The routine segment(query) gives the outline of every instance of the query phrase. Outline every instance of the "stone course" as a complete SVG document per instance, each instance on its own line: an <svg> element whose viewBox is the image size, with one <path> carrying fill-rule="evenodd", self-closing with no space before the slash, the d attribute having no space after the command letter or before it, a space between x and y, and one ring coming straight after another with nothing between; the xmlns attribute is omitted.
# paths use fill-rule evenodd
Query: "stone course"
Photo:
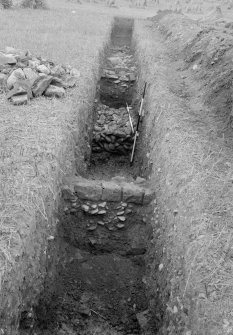
<svg viewBox="0 0 233 335"><path fill-rule="evenodd" d="M135 182L128 182L123 178L114 178L110 181L98 180L90 180L80 177L73 176L66 178L66 183L62 190L63 198L67 200L71 198L76 194L80 199L96 201L103 201L118 202L122 201L128 203L132 203L142 205L148 204L154 199L155 195L154 190L149 187L148 181L144 180L144 182L140 181L139 183Z"/></svg>
<svg viewBox="0 0 233 335"><path fill-rule="evenodd" d="M38 97L42 95L52 98L52 97L61 98L65 96L65 89L71 88L77 85L80 73L77 69L70 67L72 66L57 65L53 62L40 57L35 57L28 51L17 50L11 47L6 47L4 51L0 51L0 92L7 92L7 99L16 105L26 104L31 99L34 97Z"/></svg>

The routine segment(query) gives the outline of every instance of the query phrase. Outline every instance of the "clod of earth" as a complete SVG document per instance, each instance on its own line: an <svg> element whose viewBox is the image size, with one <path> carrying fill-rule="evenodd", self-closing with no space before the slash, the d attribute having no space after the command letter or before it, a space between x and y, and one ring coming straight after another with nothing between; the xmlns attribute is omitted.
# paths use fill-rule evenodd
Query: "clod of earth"
<svg viewBox="0 0 233 335"><path fill-rule="evenodd" d="M27 104L30 99L44 95L51 98L52 97L61 98L65 96L65 89L73 87L77 85L80 72L76 69L70 66L56 65L51 61L38 57L33 57L29 51L23 51L15 49L11 47L6 47L4 52L0 52L0 90L7 92L7 99L15 105Z"/></svg>

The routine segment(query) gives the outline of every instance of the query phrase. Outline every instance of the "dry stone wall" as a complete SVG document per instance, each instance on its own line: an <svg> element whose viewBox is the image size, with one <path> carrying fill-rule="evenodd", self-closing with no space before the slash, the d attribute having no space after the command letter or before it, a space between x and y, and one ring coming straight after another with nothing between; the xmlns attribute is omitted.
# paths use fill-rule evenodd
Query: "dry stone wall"
<svg viewBox="0 0 233 335"><path fill-rule="evenodd" d="M155 195L154 190L149 187L149 182L142 178L138 177L135 182L127 182L124 177L113 177L110 181L98 180L91 180L80 177L72 176L66 178L66 184L63 188L63 195L64 199L68 199L75 194L81 199L95 201L105 201L116 202L123 201L127 203L131 203L143 205L147 205L151 202Z"/></svg>
<svg viewBox="0 0 233 335"><path fill-rule="evenodd" d="M123 107L118 109L112 108L102 104L99 104L97 110L97 119L96 123L94 127L92 148L93 152L97 152L98 153L104 151L120 154L125 154L132 150L133 136L128 114L127 110ZM133 126L136 127L136 121L132 119Z"/></svg>
<svg viewBox="0 0 233 335"><path fill-rule="evenodd" d="M89 180L81 177L71 176L66 178L66 183L62 190L62 216L64 235L69 242L76 247L87 249L94 248L103 252L117 251L124 255L133 254L142 254L146 252L149 231L148 218L145 210L155 196L154 192L149 186L147 181L143 178L138 177L134 182L127 182L125 178L117 176L108 181L100 180Z"/></svg>

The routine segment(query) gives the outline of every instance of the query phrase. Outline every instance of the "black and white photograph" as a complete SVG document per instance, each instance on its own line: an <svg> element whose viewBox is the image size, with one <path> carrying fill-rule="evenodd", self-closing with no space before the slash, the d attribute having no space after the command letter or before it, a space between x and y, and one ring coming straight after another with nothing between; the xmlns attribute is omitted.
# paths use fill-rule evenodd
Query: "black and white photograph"
<svg viewBox="0 0 233 335"><path fill-rule="evenodd" d="M233 335L233 0L0 0L0 335Z"/></svg>

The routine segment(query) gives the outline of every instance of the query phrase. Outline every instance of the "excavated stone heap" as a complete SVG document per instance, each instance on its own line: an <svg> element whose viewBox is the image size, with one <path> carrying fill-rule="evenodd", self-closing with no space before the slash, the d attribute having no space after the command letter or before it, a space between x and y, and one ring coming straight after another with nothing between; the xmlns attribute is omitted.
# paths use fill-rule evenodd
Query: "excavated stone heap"
<svg viewBox="0 0 233 335"><path fill-rule="evenodd" d="M7 93L7 99L15 105L27 104L30 99L43 95L47 97L55 97L60 98L65 95L65 89L66 89L76 86L80 73L77 69L70 67L72 66L57 65L53 62L39 57L33 57L29 51L23 51L10 47L6 47L4 52L0 52L0 91Z"/></svg>
<svg viewBox="0 0 233 335"><path fill-rule="evenodd" d="M112 108L102 104L99 104L97 110L97 119L96 123L94 127L93 138L93 144L92 146L93 152L100 152L105 151L113 153L121 154L125 154L132 150L133 138L132 130L130 125L129 118L127 110L123 107L118 109ZM133 120L132 121L134 129L137 121Z"/></svg>

